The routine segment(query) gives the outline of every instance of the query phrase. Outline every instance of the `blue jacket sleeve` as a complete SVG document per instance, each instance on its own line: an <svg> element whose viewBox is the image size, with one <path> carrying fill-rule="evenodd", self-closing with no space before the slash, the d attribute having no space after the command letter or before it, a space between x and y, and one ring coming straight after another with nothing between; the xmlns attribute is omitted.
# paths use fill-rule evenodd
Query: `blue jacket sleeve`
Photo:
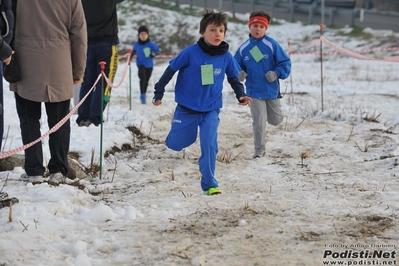
<svg viewBox="0 0 399 266"><path fill-rule="evenodd" d="M168 66L159 80L154 86L155 91L154 94L154 100L162 100L165 91L165 87L169 82L177 71L173 70L170 66Z"/></svg>
<svg viewBox="0 0 399 266"><path fill-rule="evenodd" d="M233 89L236 96L237 100L240 100L238 99L244 96L247 96L244 91L244 87L242 83L239 81L238 77L233 77L235 78L229 78L227 79L232 88Z"/></svg>
<svg viewBox="0 0 399 266"><path fill-rule="evenodd" d="M136 54L136 50L132 49L132 51L130 55L130 60L129 65L130 63Z"/></svg>

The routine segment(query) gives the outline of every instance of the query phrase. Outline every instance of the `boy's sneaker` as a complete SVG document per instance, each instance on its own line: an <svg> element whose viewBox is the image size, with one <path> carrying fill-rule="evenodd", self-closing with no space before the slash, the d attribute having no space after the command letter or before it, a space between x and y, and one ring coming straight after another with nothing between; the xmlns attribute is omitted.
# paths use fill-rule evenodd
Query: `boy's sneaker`
<svg viewBox="0 0 399 266"><path fill-rule="evenodd" d="M48 183L52 185L57 186L61 183L65 182L65 177L59 172L57 173L50 174L49 178Z"/></svg>
<svg viewBox="0 0 399 266"><path fill-rule="evenodd" d="M43 176L39 175L35 176L29 176L25 173L23 173L20 178L25 181L31 182L33 184L38 184L43 183L44 179Z"/></svg>
<svg viewBox="0 0 399 266"><path fill-rule="evenodd" d="M220 194L222 193L220 189L218 188L211 188L205 191L204 192L205 195L213 195Z"/></svg>
<svg viewBox="0 0 399 266"><path fill-rule="evenodd" d="M264 157L265 155L265 150L256 150L254 155L253 156L254 160L256 158Z"/></svg>

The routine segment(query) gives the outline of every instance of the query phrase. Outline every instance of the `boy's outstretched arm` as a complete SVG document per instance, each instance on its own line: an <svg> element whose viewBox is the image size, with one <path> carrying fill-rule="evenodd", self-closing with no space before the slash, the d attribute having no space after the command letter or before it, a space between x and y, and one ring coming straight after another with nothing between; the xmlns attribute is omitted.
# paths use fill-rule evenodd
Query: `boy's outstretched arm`
<svg viewBox="0 0 399 266"><path fill-rule="evenodd" d="M157 106L162 104L162 99L164 95L165 89L165 87L169 82L177 71L173 70L170 66L168 66L159 80L154 86L155 91L154 92L154 96L152 101L153 105Z"/></svg>
<svg viewBox="0 0 399 266"><path fill-rule="evenodd" d="M233 78L228 78L228 81L233 89L236 95L237 100L239 101L239 105L243 105L243 106L247 105L250 106L252 101L252 99L246 95L244 91L244 87L237 76Z"/></svg>
<svg viewBox="0 0 399 266"><path fill-rule="evenodd" d="M136 56L136 50L132 50L131 55L130 53L130 58L128 64L130 65L132 60L134 56L135 54Z"/></svg>

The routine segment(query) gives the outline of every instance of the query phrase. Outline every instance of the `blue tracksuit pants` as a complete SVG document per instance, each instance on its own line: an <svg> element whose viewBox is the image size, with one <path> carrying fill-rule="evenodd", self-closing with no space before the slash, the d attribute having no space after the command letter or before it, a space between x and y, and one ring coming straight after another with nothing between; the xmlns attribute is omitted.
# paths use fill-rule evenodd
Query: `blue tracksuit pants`
<svg viewBox="0 0 399 266"><path fill-rule="evenodd" d="M118 65L118 50L116 45L112 42L100 42L102 43L89 44L88 46L85 72L83 78L83 82L80 89L80 100L85 96L92 87L101 71L100 62L106 62L104 72L112 83L114 80ZM96 86L96 88L88 97L78 109L78 117L76 121L78 125L82 121L90 120L96 126L102 123L102 113L110 99L111 91L111 87L100 79ZM101 98L103 100L102 111L101 108Z"/></svg>
<svg viewBox="0 0 399 266"><path fill-rule="evenodd" d="M184 110L178 105L175 110L174 117L172 122L171 129L166 139L166 144L168 148L176 151L180 151L194 143L196 141L199 128L201 155L198 162L201 175L201 187L203 191L205 191L213 187L218 187L218 183L214 176L215 174L216 158L218 151L218 145L217 141L218 133L218 127L220 122L219 115L220 110L216 110L205 113L190 113Z"/></svg>

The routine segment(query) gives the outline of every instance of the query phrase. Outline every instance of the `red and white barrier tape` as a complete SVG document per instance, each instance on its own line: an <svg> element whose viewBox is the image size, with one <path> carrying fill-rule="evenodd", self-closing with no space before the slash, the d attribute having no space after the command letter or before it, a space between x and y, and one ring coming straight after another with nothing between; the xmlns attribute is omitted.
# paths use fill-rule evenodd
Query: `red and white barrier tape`
<svg viewBox="0 0 399 266"><path fill-rule="evenodd" d="M156 59L163 59L168 58L166 59L174 58L178 55L172 55L160 54L158 55L157 55L153 58ZM119 59L124 58L128 58L129 61L128 55L129 57L130 55L130 53L126 53L125 55L122 55L118 57ZM133 58L137 58L137 55L134 55Z"/></svg>
<svg viewBox="0 0 399 266"><path fill-rule="evenodd" d="M94 84L88 92L74 108L61 120L52 128L36 140L28 144L27 144L15 149L1 153L0 154L0 159L2 159L10 156L29 148L42 140L52 133L58 130L77 110L80 106L86 99L90 93L94 90L97 84L102 76L104 77L108 85L113 88L118 88L123 82L126 76L127 70L128 70L128 66L127 63L123 72L121 82L117 85L113 85L111 81L108 78L103 72L100 73L96 80ZM130 53L125 55L121 57L127 57L128 61L130 58Z"/></svg>
<svg viewBox="0 0 399 266"><path fill-rule="evenodd" d="M20 147L6 152L0 153L0 159L1 159L5 158L22 151L34 145L39 142L52 133L56 131L74 114L80 106L86 99L91 92L95 87L102 75L100 73L95 83L89 91L75 107L69 112L67 116L66 116L61 120L54 126L38 139L28 144L24 145Z"/></svg>
<svg viewBox="0 0 399 266"><path fill-rule="evenodd" d="M374 48L355 50L349 50L339 46L330 41L323 36L321 36L320 39L312 41L306 45L296 49L289 48L287 51L290 55L303 55L316 54L320 54L320 51L304 52L295 52L298 50L318 45L320 44L320 41L327 44L327 45L332 48L336 50L332 51L325 51L321 53L324 55L341 53L361 60L377 60L389 62L399 62L399 57L385 58L377 58L369 57L359 54L362 53L367 53L379 51L394 51L399 50L399 47L386 47Z"/></svg>
<svg viewBox="0 0 399 266"><path fill-rule="evenodd" d="M352 57L362 60L376 60L390 62L399 62L399 57L385 58L378 58L368 57L352 51L346 49L334 44L334 43L330 41L322 36L320 38L322 42L335 49L339 52Z"/></svg>

